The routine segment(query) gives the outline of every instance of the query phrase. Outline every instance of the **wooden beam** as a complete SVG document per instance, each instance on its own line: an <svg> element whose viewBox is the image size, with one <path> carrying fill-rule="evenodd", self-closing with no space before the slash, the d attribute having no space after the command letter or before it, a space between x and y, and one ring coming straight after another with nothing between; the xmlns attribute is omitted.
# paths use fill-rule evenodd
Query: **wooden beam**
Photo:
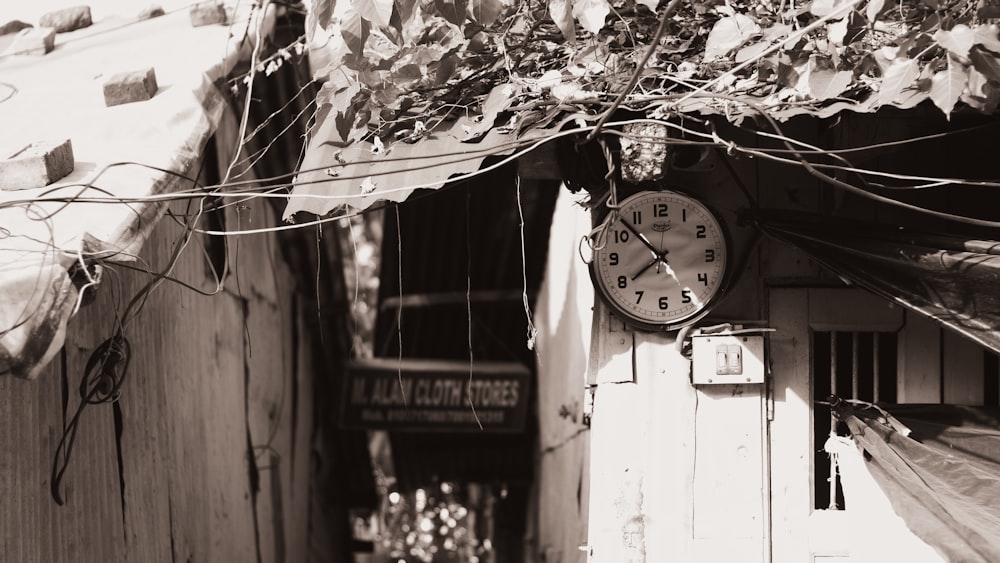
<svg viewBox="0 0 1000 563"><path fill-rule="evenodd" d="M417 307L428 307L463 304L470 302L479 303L519 301L523 299L523 292L519 289L503 289L501 290L480 290L469 292L450 292L411 294L400 296L393 296L383 299L380 305L380 310ZM535 291L533 290L529 292L529 299L533 298Z"/></svg>

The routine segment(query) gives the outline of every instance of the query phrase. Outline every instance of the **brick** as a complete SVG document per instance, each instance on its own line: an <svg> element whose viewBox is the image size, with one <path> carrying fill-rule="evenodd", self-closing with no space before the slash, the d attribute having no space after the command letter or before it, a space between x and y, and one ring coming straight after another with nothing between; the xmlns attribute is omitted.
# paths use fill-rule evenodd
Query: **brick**
<svg viewBox="0 0 1000 563"><path fill-rule="evenodd" d="M137 18L139 20L145 20L154 18L159 17L165 15L165 11L160 5L156 4L151 4L138 13Z"/></svg>
<svg viewBox="0 0 1000 563"><path fill-rule="evenodd" d="M105 103L107 107L152 99L158 89L154 68L149 67L141 70L119 73L111 77L104 83L103 88Z"/></svg>
<svg viewBox="0 0 1000 563"><path fill-rule="evenodd" d="M27 189L46 186L68 175L74 168L74 160L71 142L68 138L60 141L52 142L43 141L32 143L8 155L0 161L0 189L7 190Z"/></svg>
<svg viewBox="0 0 1000 563"><path fill-rule="evenodd" d="M11 54L28 55L45 55L53 50L56 32L51 28L28 28L22 30L16 34L13 42L7 52Z"/></svg>
<svg viewBox="0 0 1000 563"><path fill-rule="evenodd" d="M39 22L39 27L49 27L55 29L57 33L67 32L86 27L92 25L92 19L90 6L82 5L54 11L45 14L40 17Z"/></svg>
<svg viewBox="0 0 1000 563"><path fill-rule="evenodd" d="M16 33L24 29L28 29L34 27L30 24L19 20L12 20L0 25L0 36Z"/></svg>
<svg viewBox="0 0 1000 563"><path fill-rule="evenodd" d="M217 24L224 24L227 20L227 16L225 8L223 4L219 2L210 1L196 4L191 7L189 12L191 24L194 27Z"/></svg>

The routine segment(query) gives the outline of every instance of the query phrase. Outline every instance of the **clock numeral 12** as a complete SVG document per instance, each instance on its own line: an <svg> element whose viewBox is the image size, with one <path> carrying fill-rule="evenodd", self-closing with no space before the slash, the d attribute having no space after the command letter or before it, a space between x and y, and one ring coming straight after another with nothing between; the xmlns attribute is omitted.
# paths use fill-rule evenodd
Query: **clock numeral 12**
<svg viewBox="0 0 1000 563"><path fill-rule="evenodd" d="M658 203L654 205L653 214L654 217L667 217L668 211L668 207L666 203Z"/></svg>

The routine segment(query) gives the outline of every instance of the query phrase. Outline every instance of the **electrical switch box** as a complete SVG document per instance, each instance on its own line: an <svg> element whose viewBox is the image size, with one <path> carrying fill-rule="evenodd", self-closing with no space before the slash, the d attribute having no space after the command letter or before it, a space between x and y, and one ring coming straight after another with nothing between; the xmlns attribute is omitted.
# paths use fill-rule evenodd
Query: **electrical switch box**
<svg viewBox="0 0 1000 563"><path fill-rule="evenodd" d="M697 335L692 338L692 382L697 385L712 384L747 384L764 382L764 338L760 335Z"/></svg>

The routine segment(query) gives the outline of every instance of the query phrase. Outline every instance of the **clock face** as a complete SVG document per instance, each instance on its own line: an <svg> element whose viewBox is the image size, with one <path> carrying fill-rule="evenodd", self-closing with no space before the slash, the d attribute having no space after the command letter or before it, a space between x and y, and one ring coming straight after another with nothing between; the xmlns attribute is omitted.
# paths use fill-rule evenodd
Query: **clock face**
<svg viewBox="0 0 1000 563"><path fill-rule="evenodd" d="M604 246L595 250L591 270L598 291L612 308L627 321L642 328L671 330L692 323L702 317L723 287L727 261L727 240L720 223L706 206L686 195L671 191L640 192L620 202L618 220L609 225Z"/></svg>

